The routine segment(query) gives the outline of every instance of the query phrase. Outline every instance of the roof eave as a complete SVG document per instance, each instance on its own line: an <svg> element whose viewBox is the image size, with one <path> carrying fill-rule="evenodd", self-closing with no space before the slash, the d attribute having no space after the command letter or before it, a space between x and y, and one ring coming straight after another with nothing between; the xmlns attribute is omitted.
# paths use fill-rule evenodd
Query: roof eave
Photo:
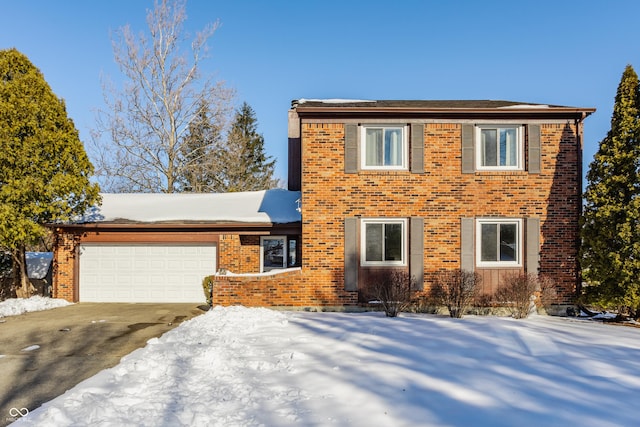
<svg viewBox="0 0 640 427"><path fill-rule="evenodd" d="M537 108L531 107L520 108L516 107L490 108L421 108L399 107L344 107L332 106L328 107L318 106L296 106L296 111L301 118L336 117L352 118L400 116L404 117L427 118L466 118L503 117L513 118L517 117L536 118L556 118L560 117L582 119L595 112L596 108L558 107Z"/></svg>
<svg viewBox="0 0 640 427"><path fill-rule="evenodd" d="M80 232L87 231L138 230L180 230L184 231L195 230L207 230L236 231L264 229L295 226L299 226L302 221L284 222L168 222L108 222L86 223L54 224L47 224L47 227L54 229Z"/></svg>

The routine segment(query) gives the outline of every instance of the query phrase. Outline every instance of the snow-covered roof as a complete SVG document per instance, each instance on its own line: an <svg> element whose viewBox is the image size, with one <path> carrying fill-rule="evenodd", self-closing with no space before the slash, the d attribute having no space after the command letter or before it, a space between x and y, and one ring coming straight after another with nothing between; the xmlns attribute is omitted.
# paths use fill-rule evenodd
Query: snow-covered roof
<svg viewBox="0 0 640 427"><path fill-rule="evenodd" d="M378 102L374 100L352 99L342 99L338 98L324 99L308 99L302 98L297 100L298 104L310 103L311 102L319 103L334 104L357 103Z"/></svg>
<svg viewBox="0 0 640 427"><path fill-rule="evenodd" d="M134 222L140 223L207 222L219 223L228 222L251 223L291 223L301 221L301 215L298 209L301 193L282 189L272 189L259 191L227 193L136 193L102 194L102 205L89 210L84 216L78 219L75 223Z"/></svg>

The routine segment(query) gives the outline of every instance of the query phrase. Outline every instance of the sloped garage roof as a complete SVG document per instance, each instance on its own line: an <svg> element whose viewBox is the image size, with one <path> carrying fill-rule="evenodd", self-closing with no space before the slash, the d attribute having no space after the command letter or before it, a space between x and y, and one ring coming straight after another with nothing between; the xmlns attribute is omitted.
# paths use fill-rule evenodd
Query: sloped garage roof
<svg viewBox="0 0 640 427"><path fill-rule="evenodd" d="M138 193L102 194L102 205L89 210L85 215L77 219L74 224L109 223L229 223L231 222L246 223L283 224L301 222L301 215L298 209L301 193L282 189L274 189L260 191L228 193L175 193L171 194L159 193Z"/></svg>

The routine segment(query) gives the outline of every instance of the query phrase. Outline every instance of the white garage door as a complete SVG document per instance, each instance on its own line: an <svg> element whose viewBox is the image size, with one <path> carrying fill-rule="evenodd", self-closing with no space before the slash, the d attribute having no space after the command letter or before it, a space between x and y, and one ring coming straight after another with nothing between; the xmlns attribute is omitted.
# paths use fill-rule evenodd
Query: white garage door
<svg viewBox="0 0 640 427"><path fill-rule="evenodd" d="M202 303L206 302L202 287L203 277L216 273L216 245L148 245L86 244L80 246L79 299L84 302L193 302Z"/></svg>

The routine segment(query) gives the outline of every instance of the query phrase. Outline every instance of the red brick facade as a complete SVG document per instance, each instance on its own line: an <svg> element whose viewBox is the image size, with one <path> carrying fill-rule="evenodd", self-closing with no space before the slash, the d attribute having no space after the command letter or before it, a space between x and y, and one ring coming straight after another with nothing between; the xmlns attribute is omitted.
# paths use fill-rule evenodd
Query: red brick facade
<svg viewBox="0 0 640 427"><path fill-rule="evenodd" d="M219 255L218 270L223 269L235 273L255 273L259 271L260 261L260 236L256 235L244 235L226 234L220 236L219 245Z"/></svg>
<svg viewBox="0 0 640 427"><path fill-rule="evenodd" d="M424 217L424 262L426 278L436 271L460 267L461 251L460 219L467 217L538 217L541 224L540 272L553 278L561 291L561 303L569 303L574 299L578 273L576 258L578 247L578 223L581 199L578 130L574 122L542 124L542 169L540 174L531 174L526 171L461 173L461 125L456 123L428 123L425 127L425 173L362 171L356 174L344 174L344 125L336 123L302 123L303 272L306 278L315 283L328 279L338 295L344 287L344 228L342 219L346 217ZM496 286L506 271L498 269L479 269L488 293Z"/></svg>
<svg viewBox="0 0 640 427"><path fill-rule="evenodd" d="M77 301L76 270L77 272L77 250L79 242L79 235L72 233L68 233L58 228L55 233L56 238L55 241L53 264L53 278L52 297L57 298L64 299L71 302Z"/></svg>
<svg viewBox="0 0 640 427"><path fill-rule="evenodd" d="M258 274L260 263L260 236L226 235L220 237L220 247L219 269L242 275L222 275L212 276L214 284L212 301L214 305L277 306L340 306L357 304L357 293L337 289L334 283L336 278L333 272L313 268L298 270L287 270L281 273L271 274ZM308 250L304 245L302 263L306 262L304 252Z"/></svg>
<svg viewBox="0 0 640 427"><path fill-rule="evenodd" d="M292 271L287 270L273 275L251 275L247 276L229 275L212 276L214 283L214 288L212 301L213 305L275 306L298 306L303 305L311 299L310 291L303 284L301 271L297 269Z"/></svg>
<svg viewBox="0 0 640 427"><path fill-rule="evenodd" d="M582 121L593 109L554 111L550 108L543 112L523 109L517 112L481 111L411 111L399 107L399 113L390 108L381 113L365 104L354 107L313 103L295 105L290 114L290 125L298 115L299 132L288 132L295 148L289 162L300 159L301 169L299 184L302 194L302 278L310 287L322 286L336 305L351 305L358 300L356 291L345 291L345 220L350 217L360 221L367 218L403 218L409 223L411 218L419 218L422 222L424 292L428 290L435 272L462 267L462 220L472 219L476 231L477 220L482 218L515 219L522 222L522 262L517 268L481 268L478 264L471 267L483 277L483 293L491 294L507 274L521 271L534 272L551 278L557 286L557 304L573 304L580 281L577 257L579 246L579 218L581 210ZM356 163L357 170L346 171L346 126L358 126L358 135L363 125L379 123L412 127L417 124L422 131L422 150L407 149L407 170L367 170L360 167L360 156ZM522 126L522 171L463 171L463 126L504 124ZM357 285L361 290L377 268L364 267L358 260ZM412 173L412 156L421 153L423 169ZM539 152L528 150L535 147L534 136L529 135L534 126L538 135ZM358 227L355 240L359 260L362 229ZM536 168L528 166L536 152L539 160ZM536 235L530 235L529 224L535 224ZM474 230L472 241L477 240Z"/></svg>

